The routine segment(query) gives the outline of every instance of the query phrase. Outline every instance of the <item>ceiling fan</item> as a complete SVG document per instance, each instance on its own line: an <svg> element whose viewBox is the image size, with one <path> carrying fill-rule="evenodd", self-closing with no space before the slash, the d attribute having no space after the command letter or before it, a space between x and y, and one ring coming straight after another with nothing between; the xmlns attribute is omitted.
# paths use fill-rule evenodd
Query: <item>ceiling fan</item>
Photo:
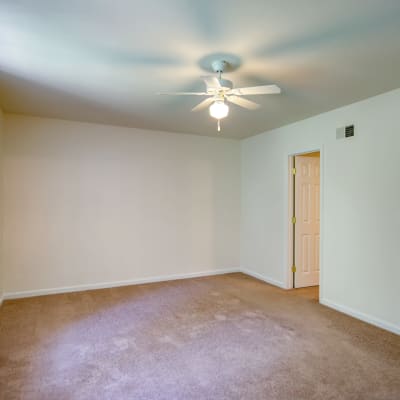
<svg viewBox="0 0 400 400"><path fill-rule="evenodd" d="M281 93L281 89L275 85L268 85L238 88L234 88L231 80L222 79L222 74L228 64L225 60L216 60L212 62L212 67L217 76L201 76L206 85L206 92L160 92L159 95L178 95L209 96L193 108L192 111L199 111L209 107L209 114L218 121L218 131L220 131L220 120L228 116L229 110L228 102L250 110L258 109L260 105L243 97L243 95L253 95L276 94Z"/></svg>

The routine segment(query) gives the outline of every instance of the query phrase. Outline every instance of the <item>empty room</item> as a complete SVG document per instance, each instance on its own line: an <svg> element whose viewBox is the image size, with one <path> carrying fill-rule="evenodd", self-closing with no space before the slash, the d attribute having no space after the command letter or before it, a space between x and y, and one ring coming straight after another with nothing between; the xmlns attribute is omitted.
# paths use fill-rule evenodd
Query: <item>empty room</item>
<svg viewBox="0 0 400 400"><path fill-rule="evenodd" d="M0 400L374 400L400 400L400 45L400 2L396 0L216 0L212 1L0 0Z"/></svg>

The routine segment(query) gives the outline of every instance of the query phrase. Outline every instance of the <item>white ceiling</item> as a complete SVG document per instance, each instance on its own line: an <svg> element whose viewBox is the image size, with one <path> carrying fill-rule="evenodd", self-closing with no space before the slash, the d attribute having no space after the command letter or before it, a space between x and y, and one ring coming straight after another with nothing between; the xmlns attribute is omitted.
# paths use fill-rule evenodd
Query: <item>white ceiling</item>
<svg viewBox="0 0 400 400"><path fill-rule="evenodd" d="M0 103L5 111L160 130L216 136L216 124L206 110L195 114L189 111L202 98L196 97L164 97L155 95L157 91L203 90L203 83L198 77L205 74L201 66L214 54L226 53L239 59L241 66L226 77L234 81L235 87L275 83L283 89L282 95L249 97L263 104L258 111L247 111L232 105L229 117L223 121L223 136L239 138L246 137L396 88L400 87L400 0L394 0L212 0L117 0L0 0Z"/></svg>

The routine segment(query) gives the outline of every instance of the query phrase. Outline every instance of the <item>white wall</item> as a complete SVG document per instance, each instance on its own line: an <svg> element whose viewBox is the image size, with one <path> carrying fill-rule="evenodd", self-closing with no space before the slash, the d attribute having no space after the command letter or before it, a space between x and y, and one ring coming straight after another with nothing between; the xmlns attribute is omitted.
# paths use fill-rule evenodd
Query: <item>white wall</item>
<svg viewBox="0 0 400 400"><path fill-rule="evenodd" d="M322 148L322 166L323 192L321 216L321 302L396 332L400 333L399 290L400 274L399 252L400 244L400 113L400 89L278 129L243 140L241 144L242 180L241 266L274 283L286 287L289 266L288 261L287 239L288 235L287 211L288 154ZM356 137L349 139L336 140L336 128L354 122Z"/></svg>
<svg viewBox="0 0 400 400"><path fill-rule="evenodd" d="M240 144L235 140L156 132L59 120L28 117L7 114L5 118L4 162L5 183L4 200L5 213L4 236L5 292L10 293L119 281L127 281L219 270L239 268L240 198Z"/></svg>
<svg viewBox="0 0 400 400"><path fill-rule="evenodd" d="M1 196L3 188L2 180L3 180L2 162L3 150L3 131L4 117L2 109L0 107L0 306L3 300L4 284L4 276L3 265L1 261L2 243L2 234L3 212L3 205Z"/></svg>

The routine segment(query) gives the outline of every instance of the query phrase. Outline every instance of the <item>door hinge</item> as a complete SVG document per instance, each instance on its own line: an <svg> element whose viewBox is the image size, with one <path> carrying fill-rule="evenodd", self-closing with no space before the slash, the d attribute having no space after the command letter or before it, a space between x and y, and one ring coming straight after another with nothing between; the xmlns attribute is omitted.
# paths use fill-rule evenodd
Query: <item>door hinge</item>
<svg viewBox="0 0 400 400"><path fill-rule="evenodd" d="M292 224L296 224L296 218L294 215L292 218Z"/></svg>
<svg viewBox="0 0 400 400"><path fill-rule="evenodd" d="M294 264L291 269L294 274L296 271L296 267Z"/></svg>
<svg viewBox="0 0 400 400"><path fill-rule="evenodd" d="M297 170L295 169L297 168L292 168L292 175L296 175Z"/></svg>

